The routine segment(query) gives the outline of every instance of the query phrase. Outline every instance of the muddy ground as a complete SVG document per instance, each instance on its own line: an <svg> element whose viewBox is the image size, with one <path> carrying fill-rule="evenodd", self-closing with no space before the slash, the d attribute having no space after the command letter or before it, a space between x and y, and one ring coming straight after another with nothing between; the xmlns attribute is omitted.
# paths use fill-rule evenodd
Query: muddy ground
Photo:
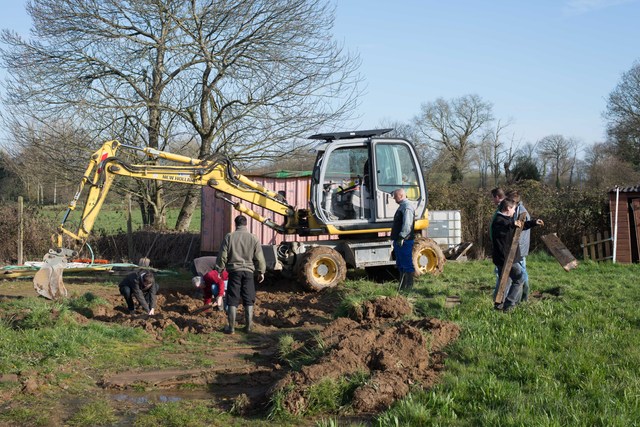
<svg viewBox="0 0 640 427"><path fill-rule="evenodd" d="M129 316L115 286L84 287L81 279L65 279L70 294L80 295L89 291L108 301L108 305L78 314L78 321L93 320L142 328L159 341L167 338L165 333L171 326L183 333L216 334L221 343L207 350L207 357L215 361L212 367L180 370L174 369L148 371L132 370L104 373L93 378L97 387L111 394L121 406L134 405L138 390L146 390L145 400L158 395L162 399L190 398L182 386L202 385L202 390L223 409L228 410L232 407L242 414L260 414L267 410L270 397L276 392L285 393L284 406L292 413L303 414L309 404L307 390L321 380L364 373L369 379L354 392L349 413L369 416L385 409L396 400L402 398L415 386L428 388L438 380L445 354L442 349L459 335L459 326L432 318L418 318L413 315L410 301L403 297L381 297L353 310L349 318L333 318L340 298L335 290L311 293L296 289L290 283L270 284L258 288L255 310L255 331L249 334L242 332L244 321L242 307L238 313L238 326L234 335L221 334L226 321L226 313L217 310L197 311L203 305L195 291L188 286L163 286L159 292L157 314L150 317L141 312ZM313 363L295 370L278 355L278 340L284 334L293 335L297 354L311 354L322 343L323 354ZM0 299L18 297L22 294L32 296L28 284L20 287L5 281L0 288ZM23 384L22 393L37 394L47 378L19 377L15 379ZM178 339L185 353L189 352L189 342Z"/></svg>

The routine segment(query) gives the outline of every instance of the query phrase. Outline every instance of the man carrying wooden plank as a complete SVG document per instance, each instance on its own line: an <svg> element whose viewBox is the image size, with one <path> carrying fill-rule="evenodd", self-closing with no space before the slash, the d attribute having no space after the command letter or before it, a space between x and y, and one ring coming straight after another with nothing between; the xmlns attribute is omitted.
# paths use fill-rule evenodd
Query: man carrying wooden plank
<svg viewBox="0 0 640 427"><path fill-rule="evenodd" d="M543 227L544 223L541 219L533 219L523 222L524 216L514 221L513 218L517 204L512 199L503 199L499 206L498 212L491 225L491 232L493 248L492 256L493 261L499 272L500 280L500 285L495 295L495 308L508 311L514 308L520 301L525 278L520 262L521 258L519 244L520 231L526 230L538 225ZM508 277L512 282L510 288L505 293Z"/></svg>

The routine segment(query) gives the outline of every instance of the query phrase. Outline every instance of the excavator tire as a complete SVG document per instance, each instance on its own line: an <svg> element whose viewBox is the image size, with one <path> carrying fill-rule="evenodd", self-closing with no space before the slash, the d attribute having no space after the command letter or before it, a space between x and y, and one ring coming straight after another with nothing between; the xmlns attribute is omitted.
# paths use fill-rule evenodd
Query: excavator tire
<svg viewBox="0 0 640 427"><path fill-rule="evenodd" d="M345 280L347 268L346 263L342 256L335 250L331 248L319 246L311 248L306 252L298 270L298 276L299 282L309 289L315 291L319 291L330 287L334 287Z"/></svg>
<svg viewBox="0 0 640 427"><path fill-rule="evenodd" d="M415 271L415 276L419 276L424 274L439 275L443 270L446 259L442 250L436 242L428 238L422 237L417 237L414 242L412 253L412 258Z"/></svg>

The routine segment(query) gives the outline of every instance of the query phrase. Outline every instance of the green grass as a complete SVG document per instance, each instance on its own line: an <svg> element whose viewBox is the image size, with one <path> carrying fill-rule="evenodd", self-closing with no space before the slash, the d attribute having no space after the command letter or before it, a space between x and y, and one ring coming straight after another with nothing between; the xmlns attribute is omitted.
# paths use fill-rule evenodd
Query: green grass
<svg viewBox="0 0 640 427"><path fill-rule="evenodd" d="M68 425L78 427L107 426L112 425L118 421L118 418L113 410L110 406L108 401L102 400L98 400L84 405L67 421Z"/></svg>
<svg viewBox="0 0 640 427"><path fill-rule="evenodd" d="M618 265L584 262L575 270L566 273L551 257L536 255L527 259L533 298L507 314L493 310L491 296L495 278L491 262L448 263L441 277L420 277L409 296L417 316L435 317L457 323L461 329L460 338L445 349L448 355L440 383L430 390L415 390L372 421L376 426L638 426L640 418L640 306L639 265ZM77 372L59 372L59 367L73 365L74 361L90 360L92 369L108 371L126 363L127 367L201 366L206 346L218 345L216 336L181 334L187 345L177 345L178 334L173 330L165 330L165 342L159 343L140 330L97 322L77 323L73 311L82 311L102 302L89 293L60 304L33 298L8 300L0 304L0 373L36 372L49 377L54 391L91 389L95 384L82 385L89 378ZM218 414L204 402L181 402L157 405L151 412L136 414L135 425L243 425L248 420L230 413ZM314 404L308 417L318 417L317 425L343 425L335 416L348 410L349 393L365 378L325 381L308 390ZM394 295L396 283L380 285L361 279L346 282L339 311L346 314L363 300L380 295ZM21 425L42 425L47 419L36 418L38 401L29 397L29 403L0 412L0 424ZM301 352L292 337L284 335L278 344L278 354L287 364L299 368L318 355ZM100 400L81 407L69 424L90 425L113 414ZM301 419L279 412L277 398L270 416L278 422L303 423ZM445 309L446 296L460 295L461 305ZM274 424L265 418L250 419L253 425Z"/></svg>
<svg viewBox="0 0 640 427"><path fill-rule="evenodd" d="M492 266L487 262L449 263L442 278L421 280L413 293L417 307L423 314L457 322L462 328L461 338L448 349L447 369L442 382L434 390L414 393L378 418L378 425L435 426L465 425L620 426L638 425L640 414L640 313L637 308L640 301L640 288L637 283L640 266L582 263L576 271L564 272L556 262L548 257L538 256L527 259L532 291L542 291L544 298L520 305L513 313L507 314L492 310L491 295L494 279ZM425 296L441 302L445 295L462 295L462 305L452 309L444 309L442 304L429 302Z"/></svg>
<svg viewBox="0 0 640 427"><path fill-rule="evenodd" d="M95 365L107 364L121 362L132 358L134 363L147 357L146 353L139 344L150 340L142 330L94 322L82 324L75 321L72 308L83 298L69 300L63 304L35 298L11 300L0 305L0 373L15 373L32 369L53 370L61 363L66 363L77 358L91 357Z"/></svg>
<svg viewBox="0 0 640 427"><path fill-rule="evenodd" d="M113 202L104 205L96 219L93 229L93 233L107 235L127 232L127 210L123 203L117 203ZM47 206L43 208L42 212L44 216L54 219L58 222L62 221L63 216L67 208L65 205L56 205L54 206ZM74 232L81 217L82 207L80 206L72 212L66 222L66 227ZM139 208L134 206L132 210L132 230L137 231L142 229L142 216ZM201 219L201 211L199 205L195 210L190 224L189 231L196 232L200 231ZM167 228L174 229L180 209L175 207L169 207L167 213Z"/></svg>

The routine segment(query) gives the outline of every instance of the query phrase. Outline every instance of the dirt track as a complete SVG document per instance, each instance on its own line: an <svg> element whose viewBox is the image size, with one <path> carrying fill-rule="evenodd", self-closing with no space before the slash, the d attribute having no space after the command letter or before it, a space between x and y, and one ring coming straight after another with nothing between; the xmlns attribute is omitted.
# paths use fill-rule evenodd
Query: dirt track
<svg viewBox="0 0 640 427"><path fill-rule="evenodd" d="M105 390L122 391L141 389L177 390L184 384L200 384L216 396L222 407L241 406L244 412L261 412L272 393L279 390L286 392L286 408L293 413L302 413L308 404L306 391L319 380L364 372L369 380L355 392L352 407L353 412L370 414L383 410L395 400L407 394L414 384L429 388L437 379L444 355L440 350L459 335L459 329L456 325L433 319L413 317L411 305L404 297L382 298L365 303L348 318L332 319L339 296L332 290L316 293L289 290L272 285L259 288L255 310L256 332L249 334L241 332L244 320L241 307L238 314L238 332L231 336L220 334L221 345L211 348L206 355L216 362L213 368L184 370L128 371L103 375L96 384ZM159 293L157 315L150 317L140 312L132 316L127 314L122 299L112 287L101 287L96 293L110 303L78 317L80 321L95 320L142 328L159 340L163 340L164 331L173 326L182 332L201 334L219 333L226 323L226 314L218 310L195 313L203 304L190 289L163 287ZM293 336L300 346L311 351L318 343L318 335L323 344L324 353L314 364L303 367L300 371L292 371L277 357L278 337L285 333ZM67 284L70 291L80 295L86 291L81 285ZM0 291L0 299L6 294Z"/></svg>

